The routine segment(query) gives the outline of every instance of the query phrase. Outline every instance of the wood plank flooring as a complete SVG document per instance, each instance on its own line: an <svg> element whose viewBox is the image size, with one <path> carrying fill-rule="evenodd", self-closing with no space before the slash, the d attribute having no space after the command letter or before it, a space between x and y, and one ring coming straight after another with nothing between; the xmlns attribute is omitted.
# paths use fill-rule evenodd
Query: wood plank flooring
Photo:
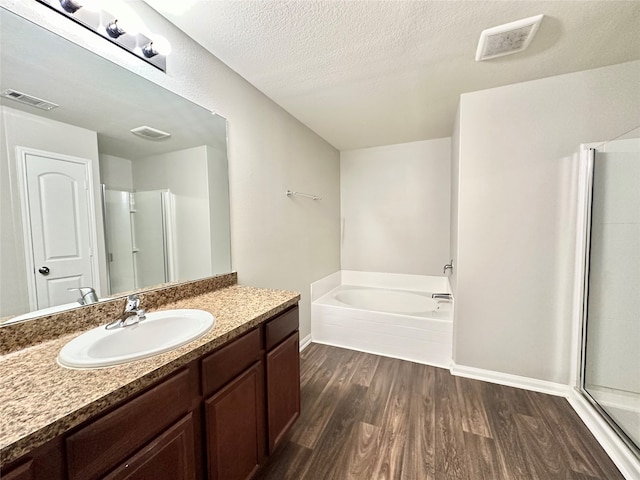
<svg viewBox="0 0 640 480"><path fill-rule="evenodd" d="M302 413L287 439L256 478L260 480L446 480L450 479L483 480L517 479L530 480L615 480L623 477L565 399L558 397L452 376L448 370L313 343L301 353Z"/></svg>

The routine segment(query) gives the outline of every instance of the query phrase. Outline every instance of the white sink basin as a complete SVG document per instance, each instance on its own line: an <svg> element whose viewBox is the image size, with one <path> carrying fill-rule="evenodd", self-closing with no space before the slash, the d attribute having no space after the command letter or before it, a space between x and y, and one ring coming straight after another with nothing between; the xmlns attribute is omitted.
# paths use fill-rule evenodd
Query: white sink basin
<svg viewBox="0 0 640 480"><path fill-rule="evenodd" d="M60 351L58 361L62 366L76 368L98 368L120 364L166 352L196 339L208 332L216 322L212 314L201 310L183 309L159 311L146 314L146 319L136 324L125 327L107 330L104 325L88 331L67 343Z"/></svg>

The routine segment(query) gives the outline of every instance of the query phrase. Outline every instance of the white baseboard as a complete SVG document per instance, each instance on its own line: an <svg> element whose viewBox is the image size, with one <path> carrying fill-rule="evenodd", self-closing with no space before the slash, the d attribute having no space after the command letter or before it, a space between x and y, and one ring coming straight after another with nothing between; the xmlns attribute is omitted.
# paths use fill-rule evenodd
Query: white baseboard
<svg viewBox="0 0 640 480"><path fill-rule="evenodd" d="M619 437L616 433L587 400L579 393L572 389L567 398L571 406L591 432L627 480L633 480L640 479L640 460L636 457Z"/></svg>
<svg viewBox="0 0 640 480"><path fill-rule="evenodd" d="M300 345L299 349L300 351L304 350L307 346L309 346L312 340L311 338L311 334L308 335L300 340Z"/></svg>
<svg viewBox="0 0 640 480"><path fill-rule="evenodd" d="M571 390L569 386L552 382L526 377L459 365L452 364L450 370L453 375L475 379L489 382L538 392L558 396L568 397Z"/></svg>

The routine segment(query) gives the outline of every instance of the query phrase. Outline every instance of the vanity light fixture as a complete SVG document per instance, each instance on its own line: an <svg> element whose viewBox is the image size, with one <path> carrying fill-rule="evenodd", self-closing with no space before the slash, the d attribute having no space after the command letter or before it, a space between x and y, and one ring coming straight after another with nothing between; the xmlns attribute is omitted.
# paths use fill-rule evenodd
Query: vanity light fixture
<svg viewBox="0 0 640 480"><path fill-rule="evenodd" d="M171 52L171 48L169 43L163 36L157 35L150 43L142 47L142 52L147 58L151 58L157 55L162 55L167 56Z"/></svg>
<svg viewBox="0 0 640 480"><path fill-rule="evenodd" d="M151 58L159 54L160 53L156 50L155 50L153 46L153 42L151 42L144 46L143 46L141 50L145 57L150 58Z"/></svg>
<svg viewBox="0 0 640 480"><path fill-rule="evenodd" d="M113 39L119 38L122 35L126 33L126 31L121 28L118 24L118 20L114 19L113 21L108 24L105 28L106 31L109 36Z"/></svg>
<svg viewBox="0 0 640 480"><path fill-rule="evenodd" d="M83 6L72 0L59 0L61 6L64 10L64 11L68 13L73 14Z"/></svg>
<svg viewBox="0 0 640 480"><path fill-rule="evenodd" d="M36 0L43 4L126 50L132 54L166 73L166 58L170 51L169 47L164 46L169 44L163 37L154 35L152 38L137 32L135 26L129 25L126 20L120 21L120 17L114 15L109 12L96 7L96 0Z"/></svg>

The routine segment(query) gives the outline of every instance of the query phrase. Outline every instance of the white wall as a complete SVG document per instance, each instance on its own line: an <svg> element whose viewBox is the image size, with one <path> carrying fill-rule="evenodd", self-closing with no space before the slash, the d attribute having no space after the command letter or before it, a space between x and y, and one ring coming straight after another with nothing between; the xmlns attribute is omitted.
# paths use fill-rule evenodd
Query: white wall
<svg viewBox="0 0 640 480"><path fill-rule="evenodd" d="M430 275L443 275L443 267L449 260L450 196L450 138L439 139L378 147L341 151L340 159L341 210L342 214L342 242L341 264L343 270Z"/></svg>
<svg viewBox="0 0 640 480"><path fill-rule="evenodd" d="M610 139L638 125L640 118L640 61L622 64L461 95L460 104L460 163L458 239L455 360L457 364L567 384L570 378L571 328L576 239L576 218L577 151L579 144Z"/></svg>
<svg viewBox="0 0 640 480"><path fill-rule="evenodd" d="M2 309L0 317L24 313L30 310L28 296L23 231L17 170L16 147L24 147L88 159L92 165L95 210L100 265L105 265L103 223L100 196L97 137L96 132L40 117L11 108L0 106L0 127L2 143L0 147L0 232L0 305ZM106 286L106 276L102 274L102 284Z"/></svg>
<svg viewBox="0 0 640 480"><path fill-rule="evenodd" d="M99 153L100 169L100 177L101 183L105 184L108 189L128 191L129 192L133 191L133 182L132 161L125 158Z"/></svg>
<svg viewBox="0 0 640 480"><path fill-rule="evenodd" d="M230 209L227 152L207 145L207 166L209 193L209 204L211 232L211 270L213 274L231 271L231 259L229 253L231 249L230 226Z"/></svg>
<svg viewBox="0 0 640 480"><path fill-rule="evenodd" d="M238 272L240 283L264 287L289 289L301 292L301 336L306 336L310 331L309 283L340 269L339 236L339 155L336 150L224 64L139 0L126 3L141 15L150 31L162 32L172 45L172 53L168 58L166 75L40 4L21 0L0 0L3 6L78 43L103 56L227 118L232 237L232 264ZM302 202L285 197L286 188L315 193L323 197L322 202Z"/></svg>
<svg viewBox="0 0 640 480"><path fill-rule="evenodd" d="M211 246L207 146L201 146L173 152L141 158L133 162L133 175L135 190L139 192L169 189L174 196L175 220L175 243L174 247L176 272L175 278L180 281L202 278L211 275ZM142 286L150 283L141 283Z"/></svg>

